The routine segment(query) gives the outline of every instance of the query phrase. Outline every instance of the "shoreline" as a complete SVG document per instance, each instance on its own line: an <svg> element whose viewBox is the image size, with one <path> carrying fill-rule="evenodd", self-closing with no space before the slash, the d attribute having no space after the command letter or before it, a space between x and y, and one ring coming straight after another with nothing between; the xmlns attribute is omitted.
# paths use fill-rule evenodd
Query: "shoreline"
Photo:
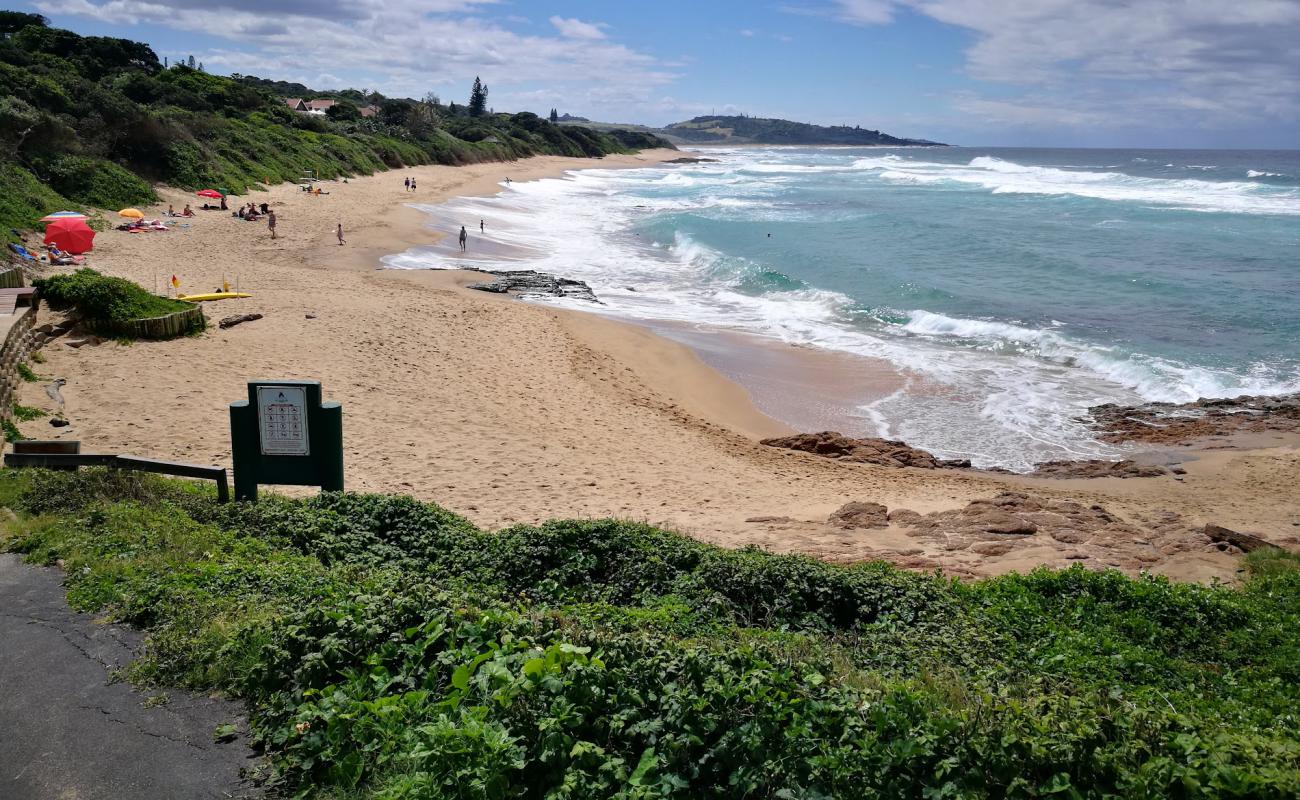
<svg viewBox="0 0 1300 800"><path fill-rule="evenodd" d="M845 374L836 354L747 342L741 334L655 329L624 320L464 289L482 275L465 271L377 269L382 257L435 239L422 211L408 207L471 193L494 193L498 180L552 177L573 169L647 165L681 155L678 151L599 160L545 158L507 164L415 168L327 184L330 194L312 198L289 185L248 196L269 202L280 217L279 238L272 241L264 225L200 211L190 228L137 236L103 233L88 266L143 284L177 273L186 292L236 277L253 297L207 305L209 320L256 311L264 319L190 339L73 348L55 340L37 372L70 381L63 391L72 426L57 433L41 420L22 424L29 436L81 440L85 452L117 452L229 465L227 403L243 396L247 379L320 379L325 397L344 404L346 482L350 490L404 493L445 506L488 528L560 518L618 517L657 524L727 547L751 545L838 561L885 559L904 566L970 575L1076 563L1065 543L1044 539L1002 553L918 537L900 521L879 532L844 530L826 520L848 501L867 501L915 514L949 513L1009 489L1104 507L1139 524L1166 509L1177 509L1188 531L1210 522L1278 535L1300 525L1300 512L1283 504L1300 452L1283 446L1230 454L1208 472L1190 468L1184 482L1166 479L1067 481L847 463L759 445L758 439L792 432L762 411L779 409L787 386L808 383L890 392L898 377L872 371ZM1239 564L1234 554L1200 549L1199 540L1148 563L1101 546L1086 564L1134 571L1144 566L1188 580L1231 579ZM51 405L40 384L24 384L19 401L40 408ZM741 370L770 382L770 389L750 392L733 380ZM415 195L401 191L401 179L414 173L423 188ZM164 188L161 209L193 198ZM702 335L717 352L703 354L687 345ZM348 245L336 244L333 224L342 219ZM814 419L825 410L798 408Z"/></svg>

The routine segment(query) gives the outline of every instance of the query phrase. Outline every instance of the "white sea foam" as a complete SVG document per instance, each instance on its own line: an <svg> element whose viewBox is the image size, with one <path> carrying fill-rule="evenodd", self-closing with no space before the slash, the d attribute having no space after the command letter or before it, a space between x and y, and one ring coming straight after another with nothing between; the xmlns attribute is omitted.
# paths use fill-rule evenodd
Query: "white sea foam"
<svg viewBox="0 0 1300 800"><path fill-rule="evenodd" d="M1300 215L1300 191L1239 181L1216 181L1138 177L1116 172L1075 171L1055 167L1027 166L989 156L979 156L964 164L947 164L891 157L859 159L852 164L854 169L875 173L876 177L889 182L912 184L962 184L980 187L997 194L1069 195L1110 201L1138 203L1148 206L1197 211L1257 214Z"/></svg>
<svg viewBox="0 0 1300 800"><path fill-rule="evenodd" d="M1285 177L1284 173L1255 170L1248 170L1246 175L1250 178L1273 177Z"/></svg>

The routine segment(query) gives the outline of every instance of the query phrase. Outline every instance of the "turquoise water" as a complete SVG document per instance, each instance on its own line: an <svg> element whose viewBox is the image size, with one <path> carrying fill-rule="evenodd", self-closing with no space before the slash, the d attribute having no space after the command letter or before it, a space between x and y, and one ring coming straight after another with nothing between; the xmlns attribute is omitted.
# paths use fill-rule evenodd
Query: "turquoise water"
<svg viewBox="0 0 1300 800"><path fill-rule="evenodd" d="M864 403L845 429L901 438L946 456L1020 469L1042 459L1121 455L1093 439L1078 418L1092 404L1300 391L1300 152L968 149L750 148L699 152L719 162L640 170L586 170L558 180L511 184L498 198L458 200L431 210L438 225L487 223L487 235L470 241L480 266L539 269L588 281L604 301L603 313L740 329L786 341L889 360L909 378L908 387L893 396ZM388 259L390 267L449 267L459 256L443 248L425 248Z"/></svg>

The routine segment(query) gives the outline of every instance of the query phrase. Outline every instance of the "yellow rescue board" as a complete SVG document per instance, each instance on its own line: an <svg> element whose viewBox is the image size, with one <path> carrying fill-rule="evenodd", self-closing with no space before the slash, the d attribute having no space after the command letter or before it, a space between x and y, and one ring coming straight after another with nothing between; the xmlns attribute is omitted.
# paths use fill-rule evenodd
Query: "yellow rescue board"
<svg viewBox="0 0 1300 800"><path fill-rule="evenodd" d="M181 295L176 298L183 301L198 302L251 297L252 295L247 293L227 292L188 295Z"/></svg>

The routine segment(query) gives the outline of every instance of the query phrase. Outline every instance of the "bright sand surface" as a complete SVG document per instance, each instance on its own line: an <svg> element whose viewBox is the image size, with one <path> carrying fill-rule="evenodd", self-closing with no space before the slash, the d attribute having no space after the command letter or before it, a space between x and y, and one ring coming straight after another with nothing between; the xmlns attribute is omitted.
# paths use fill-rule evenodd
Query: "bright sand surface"
<svg viewBox="0 0 1300 800"><path fill-rule="evenodd" d="M84 450L229 465L228 402L243 398L251 379L315 379L344 409L346 483L351 490L405 493L441 504L488 528L557 518L614 516L660 524L717 544L802 552L839 561L883 557L908 566L979 575L1074 563L1060 547L1025 546L1005 554L983 555L950 543L914 540L900 530L841 530L825 525L826 516L850 499L925 512L957 507L1008 489L1101 505L1131 521L1173 510L1195 525L1213 522L1275 536L1300 532L1294 488L1300 475L1300 452L1292 440L1257 442L1258 449L1214 452L1189 464L1185 479L1061 481L848 464L758 445L757 438L791 432L760 409L808 430L851 404L854 390L893 391L900 379L888 368L734 336L679 329L670 339L641 327L462 288L480 277L469 272L411 272L377 269L381 257L455 232L431 230L410 203L433 203L457 195L494 193L505 176L519 182L588 167L645 166L681 155L663 151L593 160L548 157L454 168L433 165L322 185L330 194L312 197L287 184L239 199L270 203L278 218L278 239L272 240L265 224L201 210L185 229L146 234L100 233L89 265L161 290L175 273L184 292L210 292L226 278L254 297L204 305L211 323L230 315L261 313L261 320L168 342L107 343L74 348L61 339L47 346L40 373L69 380L62 391L72 426L56 433L43 419L21 425L28 436L80 439ZM1231 578L1239 567L1236 557L1208 549L1178 552L1141 565L1185 579ZM163 202L145 211L152 217L195 200L190 194L162 189ZM1097 552L1087 564L1138 568L1121 550ZM41 384L23 387L22 403L51 408ZM406 176L418 178L418 193L402 191ZM337 245L334 225L342 221L347 245ZM749 384L751 393L721 373Z"/></svg>

